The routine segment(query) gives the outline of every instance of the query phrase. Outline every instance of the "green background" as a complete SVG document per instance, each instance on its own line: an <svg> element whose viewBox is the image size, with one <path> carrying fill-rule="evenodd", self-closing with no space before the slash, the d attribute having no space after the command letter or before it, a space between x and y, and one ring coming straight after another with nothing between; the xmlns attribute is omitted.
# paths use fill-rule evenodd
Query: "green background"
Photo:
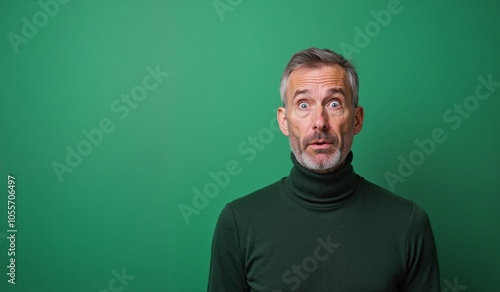
<svg viewBox="0 0 500 292"><path fill-rule="evenodd" d="M365 126L354 142L354 167L359 174L385 188L391 188L384 174L398 174L399 155L408 160L411 152L419 149L413 140L429 139L433 130L440 127L447 136L404 181L393 184L395 193L415 201L428 212L435 234L439 255L443 291L450 291L445 281L467 286L466 291L498 291L500 287L500 201L499 132L500 86L493 87L490 97L475 104L467 97L475 94L479 75L500 82L499 1L460 1L401 0L397 12L383 25L375 24L375 15L394 1L277 1L221 0L228 10L218 13L212 1L68 1L43 23L42 6L36 1L2 1L0 5L0 134L0 291L101 291L114 277L113 270L133 276L122 291L206 291L211 239L217 217L224 204L288 175L290 165L288 140L269 125L280 103L278 87L281 74L292 53L311 46L326 47L343 53L346 43L357 49L350 54L360 74L360 104L365 107ZM54 161L65 164L68 146L74 149L87 138L81 132L98 128L102 118L111 120L113 127L79 164L59 180L53 168ZM16 285L7 284L7 174L16 176ZM193 206L194 189L202 190L216 181L209 173L218 173L234 160L242 170L215 193L186 224L178 205ZM123 118L110 105L142 83L149 66L170 74ZM24 42L13 46L8 33L23 37L23 17L31 21L38 14L38 31ZM454 112L449 116L461 120L461 125L442 119L447 110L467 100L474 107L465 118ZM368 27L371 36L356 45L357 35ZM256 136L256 146L249 143Z"/></svg>

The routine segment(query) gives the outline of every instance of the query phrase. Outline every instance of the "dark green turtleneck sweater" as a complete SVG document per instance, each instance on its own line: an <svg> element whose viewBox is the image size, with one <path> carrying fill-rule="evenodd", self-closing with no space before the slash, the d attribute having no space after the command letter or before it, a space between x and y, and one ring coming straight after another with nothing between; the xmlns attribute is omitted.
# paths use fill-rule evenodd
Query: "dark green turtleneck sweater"
<svg viewBox="0 0 500 292"><path fill-rule="evenodd" d="M297 291L321 292L350 291L356 292L369 291L407 291L430 292L439 291L439 275L435 244L429 220L424 210L412 202L397 196L371 183L354 173L352 165L352 153L349 153L345 164L335 172L327 174L316 174L302 167L292 154L293 167L288 177L226 205L219 217L213 239L208 292L221 292L265 291L274 292Z"/></svg>

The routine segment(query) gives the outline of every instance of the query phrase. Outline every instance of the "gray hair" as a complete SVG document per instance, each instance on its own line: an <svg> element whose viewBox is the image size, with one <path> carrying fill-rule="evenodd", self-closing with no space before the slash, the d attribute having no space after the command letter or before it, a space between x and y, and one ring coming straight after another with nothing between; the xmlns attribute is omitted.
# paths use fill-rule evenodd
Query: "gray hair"
<svg viewBox="0 0 500 292"><path fill-rule="evenodd" d="M286 99L285 94L288 86L290 74L296 69L303 68L316 68L324 66L334 65L336 64L342 67L346 72L353 96L353 105L357 107L359 99L358 94L359 84L358 75L355 68L352 63L341 55L327 49L321 49L314 47L297 52L293 55L286 67L281 78L280 89L281 101L286 108Z"/></svg>

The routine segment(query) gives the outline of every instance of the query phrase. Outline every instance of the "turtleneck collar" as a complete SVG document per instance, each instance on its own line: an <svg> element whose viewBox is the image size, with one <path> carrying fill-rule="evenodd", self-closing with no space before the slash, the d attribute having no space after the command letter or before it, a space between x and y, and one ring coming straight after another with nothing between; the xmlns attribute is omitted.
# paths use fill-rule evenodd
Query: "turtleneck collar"
<svg viewBox="0 0 500 292"><path fill-rule="evenodd" d="M342 206L350 200L354 191L360 180L360 178L354 171L351 163L353 159L353 155L350 151L343 166L331 173L321 174L313 172L307 169L299 163L292 151L291 158L294 165L284 183L285 193L295 201L303 205L314 208L334 208Z"/></svg>

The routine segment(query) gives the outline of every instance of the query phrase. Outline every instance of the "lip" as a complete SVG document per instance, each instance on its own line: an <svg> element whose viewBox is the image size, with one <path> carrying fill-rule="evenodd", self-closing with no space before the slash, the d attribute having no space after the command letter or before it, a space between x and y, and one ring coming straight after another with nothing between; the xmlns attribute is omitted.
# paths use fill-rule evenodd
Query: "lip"
<svg viewBox="0 0 500 292"><path fill-rule="evenodd" d="M333 144L329 141L325 140L315 140L310 143L309 144L310 147L314 149L325 149L331 146Z"/></svg>

